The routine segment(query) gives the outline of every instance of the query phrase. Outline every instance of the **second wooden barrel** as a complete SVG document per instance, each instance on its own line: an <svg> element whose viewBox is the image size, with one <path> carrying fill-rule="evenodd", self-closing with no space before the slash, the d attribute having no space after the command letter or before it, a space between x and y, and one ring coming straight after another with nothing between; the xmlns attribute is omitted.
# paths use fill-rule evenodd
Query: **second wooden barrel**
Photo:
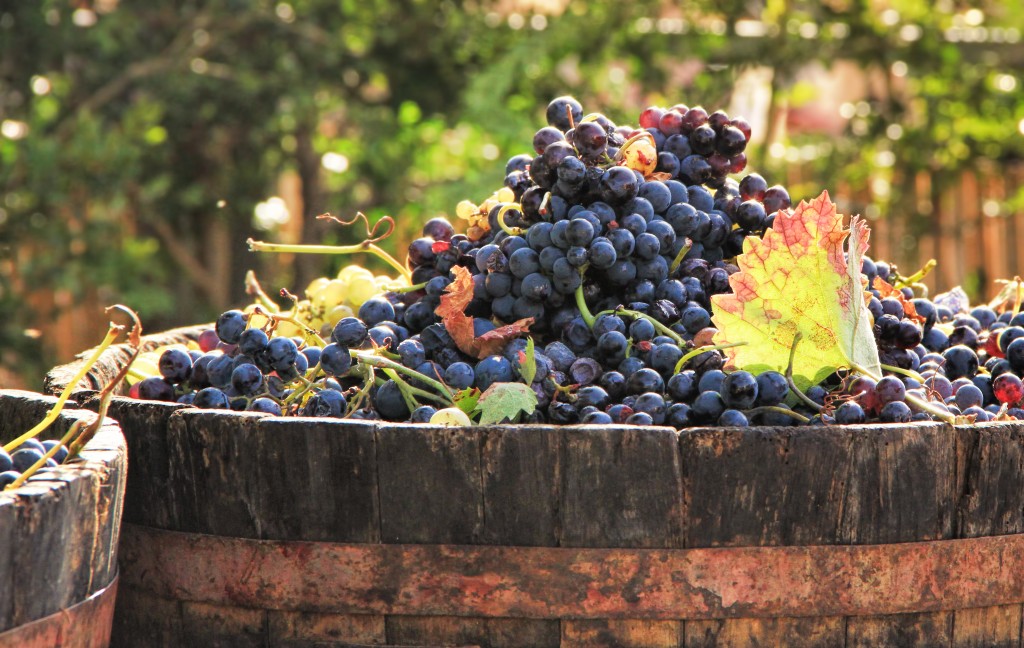
<svg viewBox="0 0 1024 648"><path fill-rule="evenodd" d="M0 492L0 648L104 648L109 645L117 585L116 554L125 481L125 441L114 421L107 421L77 458L66 464L41 471L17 489ZM57 399L27 392L0 389L0 443L12 440L40 422ZM95 413L67 408L44 435L49 438L58 438L76 421L92 422Z"/></svg>

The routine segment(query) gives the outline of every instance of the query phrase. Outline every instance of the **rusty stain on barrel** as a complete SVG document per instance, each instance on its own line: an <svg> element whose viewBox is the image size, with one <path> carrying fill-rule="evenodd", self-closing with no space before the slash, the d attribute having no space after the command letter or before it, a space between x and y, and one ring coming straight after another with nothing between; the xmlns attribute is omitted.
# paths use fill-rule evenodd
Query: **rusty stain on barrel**
<svg viewBox="0 0 1024 648"><path fill-rule="evenodd" d="M128 548L122 557L129 583L165 597L246 607L350 613L546 618L629 618L658 619L891 614L994 606L1024 600L1024 571L1010 568L1024 563L1024 535L879 545L760 547L667 550L651 549L601 549L448 545L382 545L265 541L183 533L126 525L123 532Z"/></svg>

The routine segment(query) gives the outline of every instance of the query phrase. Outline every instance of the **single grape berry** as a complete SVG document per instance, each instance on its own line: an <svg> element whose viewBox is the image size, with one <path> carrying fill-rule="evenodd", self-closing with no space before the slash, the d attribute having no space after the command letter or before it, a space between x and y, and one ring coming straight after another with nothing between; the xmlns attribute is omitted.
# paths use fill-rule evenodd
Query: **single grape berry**
<svg viewBox="0 0 1024 648"><path fill-rule="evenodd" d="M221 341L227 344L237 344L241 335L245 330L247 318L243 312L238 310L230 310L221 314L218 318L215 324L215 330L217 335Z"/></svg>

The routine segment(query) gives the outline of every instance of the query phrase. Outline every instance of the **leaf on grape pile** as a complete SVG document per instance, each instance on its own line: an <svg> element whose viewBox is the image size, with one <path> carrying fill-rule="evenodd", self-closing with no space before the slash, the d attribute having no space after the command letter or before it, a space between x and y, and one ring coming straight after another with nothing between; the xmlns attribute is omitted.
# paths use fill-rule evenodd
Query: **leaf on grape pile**
<svg viewBox="0 0 1024 648"><path fill-rule="evenodd" d="M469 387L456 392L453 397L453 404L459 409L467 414L473 414L476 408L481 395L480 389L474 387Z"/></svg>
<svg viewBox="0 0 1024 648"><path fill-rule="evenodd" d="M515 422L520 414L530 414L534 412L538 403L536 394L530 386L516 382L497 382L488 387L480 396L475 409L480 415L479 424L483 425L496 424L505 421Z"/></svg>
<svg viewBox="0 0 1024 648"><path fill-rule="evenodd" d="M479 337L475 336L472 317L465 315L464 311L473 298L473 281L472 274L465 267L457 266L452 269L454 281L446 287L435 313L442 318L443 324L460 350L476 358L482 358L499 353L509 341L528 331L534 319L528 318L519 320L511 324L499 327L485 333Z"/></svg>
<svg viewBox="0 0 1024 648"><path fill-rule="evenodd" d="M902 305L906 318L922 324L926 321L926 318L918 314L912 301L905 296L902 292L881 278L876 276L871 287L879 292L879 298L882 299L889 297L896 299Z"/></svg>
<svg viewBox="0 0 1024 648"><path fill-rule="evenodd" d="M725 350L732 366L756 373L768 370L785 371L795 336L802 333L793 361L793 379L801 389L816 384L838 369L857 366L875 377L881 376L879 358L865 301L860 270L862 254L867 250L868 229L863 221L854 216L849 229L843 229L842 219L826 192L810 203L801 202L795 210L780 210L773 227L761 239L753 236L745 238L742 254L736 259L740 270L729 278L733 293L712 296L714 323L718 330L714 338L716 344L747 343ZM848 236L849 242L845 260L843 245Z"/></svg>
<svg viewBox="0 0 1024 648"><path fill-rule="evenodd" d="M525 384L530 385L536 376L537 367L535 357L535 349L534 342L532 337L528 337L525 350L518 352L519 368L520 374Z"/></svg>

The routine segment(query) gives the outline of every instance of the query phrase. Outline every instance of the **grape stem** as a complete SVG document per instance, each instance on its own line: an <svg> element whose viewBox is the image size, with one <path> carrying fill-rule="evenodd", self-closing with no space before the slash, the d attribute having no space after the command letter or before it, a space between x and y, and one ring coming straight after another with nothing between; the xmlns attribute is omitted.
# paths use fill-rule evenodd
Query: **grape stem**
<svg viewBox="0 0 1024 648"><path fill-rule="evenodd" d="M523 228L507 226L504 217L507 212L513 210L518 211L522 211L521 205L517 203L509 203L502 206L497 213L496 219L501 229L511 236L517 236L522 234L525 230Z"/></svg>
<svg viewBox="0 0 1024 648"><path fill-rule="evenodd" d="M419 403L416 401L415 397L411 391L412 387L401 378L397 372L392 369L386 368L381 371L395 382L410 413L419 407Z"/></svg>
<svg viewBox="0 0 1024 648"><path fill-rule="evenodd" d="M446 401L441 397L411 385L405 380L394 369L386 368L382 371L395 381L403 395L410 412L416 409L421 404L414 398L417 396L443 404L451 404L451 401Z"/></svg>
<svg viewBox="0 0 1024 648"><path fill-rule="evenodd" d="M671 263L669 272L670 276L677 270L686 255L692 248L692 241L687 238L685 243Z"/></svg>
<svg viewBox="0 0 1024 648"><path fill-rule="evenodd" d="M406 374L412 378L419 380L429 385L439 392L444 402L448 404L452 404L452 393L444 384L412 369L386 358L380 356L353 350L349 352L355 358L364 364L383 369L389 369Z"/></svg>
<svg viewBox="0 0 1024 648"><path fill-rule="evenodd" d="M47 413L43 420L25 433L3 446L3 449L9 453L27 440L36 436L51 425L57 418L78 384L89 372L103 353L125 329L125 327L111 323L105 338L90 357L82 366L74 377L69 381L59 397L57 402Z"/></svg>
<svg viewBox="0 0 1024 648"><path fill-rule="evenodd" d="M894 288L898 289L904 287L908 287L918 283L934 269L937 265L937 261L934 259L930 259L922 268L912 275L908 277L902 278L895 282Z"/></svg>
<svg viewBox="0 0 1024 648"><path fill-rule="evenodd" d="M268 310L275 313L279 312L278 306L265 292L257 279L254 271L248 270L245 276L245 282L246 294L255 297L258 303Z"/></svg>
<svg viewBox="0 0 1024 648"><path fill-rule="evenodd" d="M276 322L284 321L292 324L303 330L307 342L310 337L315 339L321 347L327 346L327 342L321 337L317 331L292 315L286 315L278 313L270 313L263 309L263 307L257 304L253 309L253 313L261 315Z"/></svg>
<svg viewBox="0 0 1024 648"><path fill-rule="evenodd" d="M752 415L760 413L771 412L777 413L789 416L803 423L809 423L810 419L792 410L786 408L775 406L762 406L749 410L745 410L744 413Z"/></svg>
<svg viewBox="0 0 1024 648"><path fill-rule="evenodd" d="M612 310L600 311L595 318L607 314L623 315L635 319L644 319L649 321L655 328L658 331L664 335L673 339L679 346L685 346L685 341L680 335L652 317L639 311L631 310L620 307Z"/></svg>
<svg viewBox="0 0 1024 648"><path fill-rule="evenodd" d="M793 378L793 368L796 349L802 338L802 332L797 332L794 337L789 356L787 367L785 373L785 378L790 389L798 398L802 402L816 412L822 412L822 406L811 399L798 388Z"/></svg>
<svg viewBox="0 0 1024 648"><path fill-rule="evenodd" d="M706 352L726 349L746 345L748 342L736 342L719 345L709 345L696 348L684 354L676 364L674 369L674 373L679 373L688 361Z"/></svg>
<svg viewBox="0 0 1024 648"><path fill-rule="evenodd" d="M416 284L408 286L399 286L390 288L388 292L397 293L409 293L424 289L427 285L427 281L422 283Z"/></svg>
<svg viewBox="0 0 1024 648"><path fill-rule="evenodd" d="M920 374L914 371L886 364L879 364L882 369L890 372L907 376L916 380L923 385L927 380Z"/></svg>
<svg viewBox="0 0 1024 648"><path fill-rule="evenodd" d="M407 280L411 280L411 273L409 269L399 262L387 252L375 244L366 241L358 244L337 246L323 245L289 244L274 243L259 241L249 238L247 244L251 252L289 253L312 254L348 254L367 253L376 256L388 264Z"/></svg>
<svg viewBox="0 0 1024 648"><path fill-rule="evenodd" d="M13 482L6 487L5 490L12 490L18 488L41 468L45 466L48 460L54 457L59 450L77 436L80 430L86 423L81 420L76 420L70 427L68 431L60 441L51 448L36 462L26 470Z"/></svg>
<svg viewBox="0 0 1024 648"><path fill-rule="evenodd" d="M585 297L583 291L582 279L583 273L581 270L581 283L574 292L576 303L581 315L588 327L592 329L594 326L597 318L591 313L585 301Z"/></svg>
<svg viewBox="0 0 1024 648"><path fill-rule="evenodd" d="M904 398L907 402L923 411L951 425L956 425L956 417L950 412L937 408L933 404L914 395L907 393ZM877 381L880 378L855 363L851 363L850 368L854 371Z"/></svg>

